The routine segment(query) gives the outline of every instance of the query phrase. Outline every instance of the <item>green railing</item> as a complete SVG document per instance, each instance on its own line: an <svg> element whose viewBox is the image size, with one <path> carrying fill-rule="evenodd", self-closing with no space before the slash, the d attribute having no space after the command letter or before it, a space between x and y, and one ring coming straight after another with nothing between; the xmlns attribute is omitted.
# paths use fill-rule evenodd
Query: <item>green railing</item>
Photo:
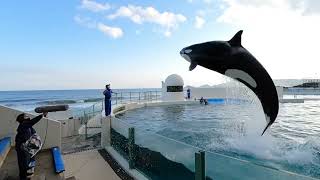
<svg viewBox="0 0 320 180"><path fill-rule="evenodd" d="M273 168L268 167L217 153L202 150L198 148L169 138L144 130L135 129L129 124L120 119L112 118L111 123L111 146L115 149L128 161L130 168L134 168L144 174L151 179L194 179L199 180L208 179L257 180L310 180L315 178L313 178Z"/></svg>

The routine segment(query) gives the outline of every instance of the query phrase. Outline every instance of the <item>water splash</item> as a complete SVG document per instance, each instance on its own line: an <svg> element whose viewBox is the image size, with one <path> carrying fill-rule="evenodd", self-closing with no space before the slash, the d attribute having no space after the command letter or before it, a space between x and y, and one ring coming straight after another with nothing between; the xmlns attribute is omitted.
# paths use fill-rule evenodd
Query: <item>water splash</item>
<svg viewBox="0 0 320 180"><path fill-rule="evenodd" d="M232 130L224 133L225 141L224 150L237 154L241 157L250 160L266 165L282 169L290 170L302 173L306 171L313 176L319 177L320 173L318 172L317 167L320 168L320 142L319 136L317 137L309 138L306 142L305 138L293 138L292 134L299 137L299 134L309 134L306 132L301 132L299 128L295 131L294 123L290 122L288 124L287 132L283 131L286 128L278 126L284 126L284 122L279 123L278 121L283 120L278 118L273 126L268 130L264 136L261 136L261 133L266 124L262 106L259 100L251 90L242 84L227 77L226 82L227 99L241 99L245 100L246 104L245 108L247 113L244 117L239 115L238 121L232 120L233 126ZM295 117L300 115L305 112L301 106L300 112L298 111ZM227 100L226 104L231 104ZM280 141L278 136L282 136ZM287 139L287 141L283 141L283 139ZM308 107L313 109L313 106ZM309 128L303 128L304 130Z"/></svg>

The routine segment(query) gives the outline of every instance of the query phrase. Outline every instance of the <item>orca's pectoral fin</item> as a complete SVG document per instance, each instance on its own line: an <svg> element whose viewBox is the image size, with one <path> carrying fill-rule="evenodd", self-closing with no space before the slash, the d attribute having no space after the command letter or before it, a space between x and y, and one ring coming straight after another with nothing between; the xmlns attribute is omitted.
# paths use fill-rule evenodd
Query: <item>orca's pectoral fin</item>
<svg viewBox="0 0 320 180"><path fill-rule="evenodd" d="M191 71L196 68L197 64L198 65L195 61L191 61L191 63L189 67L189 71Z"/></svg>

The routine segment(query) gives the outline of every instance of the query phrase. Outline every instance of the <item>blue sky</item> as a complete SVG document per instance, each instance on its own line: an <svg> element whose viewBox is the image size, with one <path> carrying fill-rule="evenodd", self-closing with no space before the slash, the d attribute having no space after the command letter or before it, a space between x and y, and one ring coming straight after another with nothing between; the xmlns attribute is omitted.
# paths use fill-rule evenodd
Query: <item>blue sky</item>
<svg viewBox="0 0 320 180"><path fill-rule="evenodd" d="M214 40L227 40L240 29L244 29L243 43L246 48L255 55L270 73L273 78L303 78L317 75L318 68L305 63L315 64L319 56L316 52L316 44L311 43L319 38L319 16L320 4L308 0L294 1L286 0L258 2L254 0L203 0L149 1L145 0L133 1L88 0L48 1L33 0L29 1L3 0L0 9L1 24L0 29L0 90L62 89L83 89L102 88L106 82L110 82L114 88L133 88L160 87L160 82L173 73L181 74L188 85L215 84L225 81L221 75L199 67L192 72L188 72L189 63L179 56L179 52L183 47L196 43ZM283 71L284 66L290 63L290 70ZM308 42L310 49L303 46ZM291 40L297 43L294 47ZM302 63L301 58L307 59Z"/></svg>

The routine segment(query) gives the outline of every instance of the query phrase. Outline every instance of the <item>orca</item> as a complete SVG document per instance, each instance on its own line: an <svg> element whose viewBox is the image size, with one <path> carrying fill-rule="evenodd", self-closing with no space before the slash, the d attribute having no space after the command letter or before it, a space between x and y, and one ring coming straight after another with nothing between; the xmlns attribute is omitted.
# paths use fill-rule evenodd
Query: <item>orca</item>
<svg viewBox="0 0 320 180"><path fill-rule="evenodd" d="M196 44L183 48L180 52L180 54L183 58L191 63L189 69L191 71L198 65L214 71L239 81L252 90L259 99L262 105L267 123L265 128L262 133L262 136L268 128L273 124L278 114L279 108L279 102L276 88L270 76L263 66L258 61L254 56L241 45L241 37L243 30L239 30L230 41L213 41Z"/></svg>

